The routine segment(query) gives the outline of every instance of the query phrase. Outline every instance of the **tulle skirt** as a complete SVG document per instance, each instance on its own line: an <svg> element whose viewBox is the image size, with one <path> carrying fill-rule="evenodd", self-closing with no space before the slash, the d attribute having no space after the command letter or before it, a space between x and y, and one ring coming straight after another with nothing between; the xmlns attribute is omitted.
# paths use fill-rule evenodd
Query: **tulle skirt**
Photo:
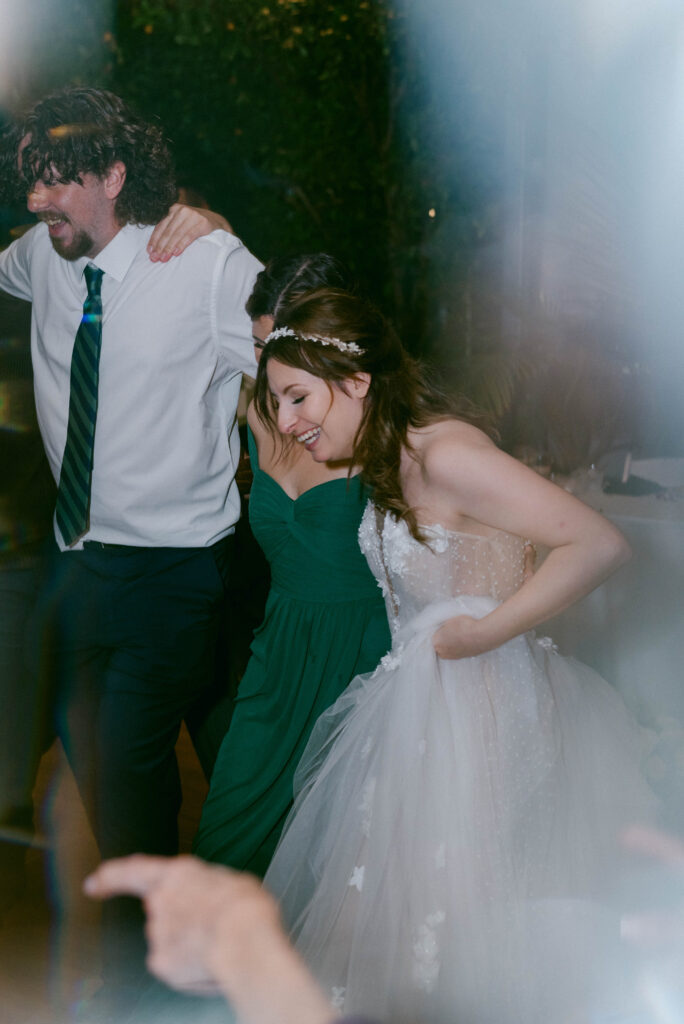
<svg viewBox="0 0 684 1024"><path fill-rule="evenodd" d="M456 661L439 660L431 644L436 625L455 614L484 615L495 606L489 599L471 597L431 605L396 637L392 650L372 674L357 677L316 726L295 779L296 801L264 883L281 901L284 918L297 947L338 1008L394 1022L484 1024L551 1024L600 1019L602 1009L612 1014L620 985L619 915L608 896L619 858L619 832L628 823L652 820L655 802L641 775L639 733L617 693L590 669L558 654L551 642L528 633L485 655Z"/></svg>

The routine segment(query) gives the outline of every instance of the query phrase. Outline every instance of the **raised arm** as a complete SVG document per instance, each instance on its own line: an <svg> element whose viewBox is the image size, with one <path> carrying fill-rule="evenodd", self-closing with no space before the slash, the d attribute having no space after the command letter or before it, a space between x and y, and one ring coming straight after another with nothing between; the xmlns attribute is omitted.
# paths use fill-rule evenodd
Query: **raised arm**
<svg viewBox="0 0 684 1024"><path fill-rule="evenodd" d="M535 574L526 579L519 591L478 622L460 617L444 624L435 636L435 647L441 658L468 657L493 648L555 616L595 588L629 558L630 550L624 538L610 522L563 490L505 454L477 430L462 424L441 424L423 451L423 476L426 501L432 506L453 509L451 514L528 539L550 549L550 554Z"/></svg>
<svg viewBox="0 0 684 1024"><path fill-rule="evenodd" d="M165 262L175 256L179 255L196 239L218 229L233 233L231 226L226 219L216 212L177 203L172 205L167 216L160 221L155 227L147 247L150 260Z"/></svg>

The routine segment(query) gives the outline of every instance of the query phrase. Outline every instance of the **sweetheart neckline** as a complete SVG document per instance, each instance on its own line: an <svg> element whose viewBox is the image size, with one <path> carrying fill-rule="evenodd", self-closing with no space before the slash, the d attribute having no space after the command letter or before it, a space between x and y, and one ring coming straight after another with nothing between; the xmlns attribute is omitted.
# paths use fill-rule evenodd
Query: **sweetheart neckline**
<svg viewBox="0 0 684 1024"><path fill-rule="evenodd" d="M494 534L490 535L477 534L470 532L451 529L440 523L417 523L419 530L431 531L438 534L441 533L470 538L470 539L486 541L494 541L501 537L510 538L524 545L523 539L513 534L503 530L496 530ZM405 531L409 532L406 523L402 520ZM392 520L396 525L400 525L400 521Z"/></svg>
<svg viewBox="0 0 684 1024"><path fill-rule="evenodd" d="M357 478L361 473L356 473L351 476L346 476L323 481L308 488L295 497L290 496L283 486L269 473L261 467L259 460L258 446L252 430L248 426L248 431L251 436L256 457L255 466L256 471L260 473L273 483L281 492L285 498L294 504L306 495L318 488L342 481L348 482Z"/></svg>
<svg viewBox="0 0 684 1024"><path fill-rule="evenodd" d="M256 470L269 480L283 494L286 499L294 504L307 495L319 488L342 482L347 483L356 479L361 474L355 474L350 477L341 477L323 481L308 488L295 497L290 496L283 486L270 474L257 465Z"/></svg>

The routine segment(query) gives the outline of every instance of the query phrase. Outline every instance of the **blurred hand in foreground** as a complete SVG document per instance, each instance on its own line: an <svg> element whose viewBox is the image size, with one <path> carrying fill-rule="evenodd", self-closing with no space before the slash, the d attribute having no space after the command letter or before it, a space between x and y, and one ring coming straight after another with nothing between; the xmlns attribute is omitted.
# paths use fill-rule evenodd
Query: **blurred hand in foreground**
<svg viewBox="0 0 684 1024"><path fill-rule="evenodd" d="M241 1020L256 1024L329 1024L336 1016L283 931L276 902L254 877L189 857L164 858L138 855L105 862L84 881L84 892L97 900L119 895L137 895L143 902L147 916L146 933L149 946L147 963L151 972L173 988L197 994L223 994L231 1003Z"/></svg>

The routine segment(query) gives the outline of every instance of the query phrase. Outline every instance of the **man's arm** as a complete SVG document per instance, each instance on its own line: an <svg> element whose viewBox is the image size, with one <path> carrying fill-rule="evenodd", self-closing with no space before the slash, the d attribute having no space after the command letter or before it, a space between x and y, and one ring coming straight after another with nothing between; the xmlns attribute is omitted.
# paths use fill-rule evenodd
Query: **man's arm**
<svg viewBox="0 0 684 1024"><path fill-rule="evenodd" d="M216 348L225 355L231 366L250 377L256 377L256 367L251 322L245 310L245 305L253 289L257 274L263 269L263 264L243 245L234 238L222 233L208 241L222 248L212 282L210 297L210 313Z"/></svg>
<svg viewBox="0 0 684 1024"><path fill-rule="evenodd" d="M12 243L5 249L0 252L0 288L14 296L32 302L32 290L29 270L31 261L30 255L33 238L34 228Z"/></svg>

